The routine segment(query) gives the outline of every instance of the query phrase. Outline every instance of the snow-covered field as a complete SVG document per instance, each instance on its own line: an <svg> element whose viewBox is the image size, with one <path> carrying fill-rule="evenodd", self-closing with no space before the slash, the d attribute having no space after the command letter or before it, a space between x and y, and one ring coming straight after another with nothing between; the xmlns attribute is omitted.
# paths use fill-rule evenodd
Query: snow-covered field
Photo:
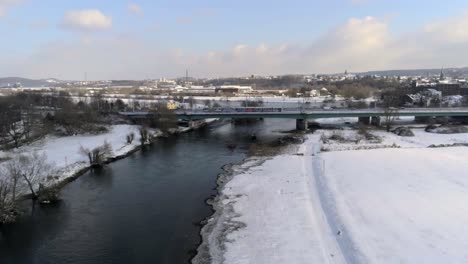
<svg viewBox="0 0 468 264"><path fill-rule="evenodd" d="M346 236L355 250L354 255L358 256L359 263L468 263L468 207L468 180L467 176L468 164L464 159L468 154L468 147L457 148L430 149L426 148L414 149L386 149L358 151L329 152L322 155L325 165L323 179L325 196L333 206L337 213L334 217L343 235L337 237L338 241Z"/></svg>
<svg viewBox="0 0 468 264"><path fill-rule="evenodd" d="M317 133L322 134L326 137L330 137L334 134L341 136L345 139L345 142L341 141L330 140L322 146L322 150L331 151L356 150L362 149L383 148L397 147L400 148L424 148L433 145L468 144L468 133L452 134L441 134L425 132L423 128L414 128L410 130L416 135L413 137L401 137L395 134L386 132L381 130L373 131L368 131L373 135L378 137L379 141L371 140L366 140L363 135L360 135L357 130L353 130L349 129L345 130L336 130L318 131Z"/></svg>
<svg viewBox="0 0 468 264"><path fill-rule="evenodd" d="M295 153L283 154L264 161L249 161L249 165L234 167L232 179L220 187L220 195L214 205L216 212L202 232L208 252L200 252L194 263L203 263L209 254L212 263L244 264L305 263L468 263L468 176L466 178L468 147L426 148L432 144L468 143L468 134L441 135L425 132L421 129L414 129L415 137L404 138L382 131L371 131L382 138L381 146L393 144L401 147L363 150L332 148L327 152L321 152L321 131L311 136ZM344 131L346 137L354 137L357 131Z"/></svg>

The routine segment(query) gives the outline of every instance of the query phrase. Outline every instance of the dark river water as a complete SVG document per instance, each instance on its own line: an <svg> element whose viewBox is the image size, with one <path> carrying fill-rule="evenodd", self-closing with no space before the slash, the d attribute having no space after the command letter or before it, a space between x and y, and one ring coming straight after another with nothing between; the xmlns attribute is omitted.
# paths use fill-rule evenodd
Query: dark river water
<svg viewBox="0 0 468 264"><path fill-rule="evenodd" d="M229 123L218 123L194 132L166 139L160 139L148 149L109 165L102 170L87 173L65 187L62 191L62 202L52 206L26 205L27 211L17 224L0 227L0 264L19 263L95 264L112 263L188 263L200 242L200 227L197 223L213 213L204 200L215 194L216 178L224 164L241 162L247 155L251 143L250 134L254 132L262 143L273 141L282 135L273 131L294 129L296 120L265 120L254 125L244 126L235 126ZM238 146L234 151L228 149L225 145L234 143Z"/></svg>

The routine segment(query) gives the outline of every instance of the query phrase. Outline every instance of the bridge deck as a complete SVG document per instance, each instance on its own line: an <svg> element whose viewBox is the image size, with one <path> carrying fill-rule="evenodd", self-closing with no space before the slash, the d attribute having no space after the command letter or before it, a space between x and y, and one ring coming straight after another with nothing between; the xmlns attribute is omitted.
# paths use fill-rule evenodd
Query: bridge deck
<svg viewBox="0 0 468 264"><path fill-rule="evenodd" d="M278 112L249 112L227 111L176 111L175 114L180 118L194 119L211 118L279 118L302 119L332 118L343 117L361 117L384 116L388 115L385 110L376 108L378 109L365 109L351 110L347 109L331 110L290 110ZM409 108L405 109L396 109L392 115L399 116L432 117L439 116L468 116L468 108ZM151 112L121 112L120 114L130 117L137 118L143 118L151 116Z"/></svg>

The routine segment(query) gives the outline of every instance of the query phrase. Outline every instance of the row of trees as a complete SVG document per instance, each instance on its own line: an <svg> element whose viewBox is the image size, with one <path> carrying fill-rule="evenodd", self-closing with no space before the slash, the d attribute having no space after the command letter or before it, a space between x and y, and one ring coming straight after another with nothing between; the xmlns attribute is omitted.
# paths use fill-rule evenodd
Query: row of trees
<svg viewBox="0 0 468 264"><path fill-rule="evenodd" d="M9 143L16 147L20 145L23 140L29 141L34 134L33 132L35 127L39 124L40 117L37 116L34 110L34 105L37 98L32 98L23 94L19 94L15 96L5 97L0 97L0 143L3 144Z"/></svg>
<svg viewBox="0 0 468 264"><path fill-rule="evenodd" d="M66 135L73 135L85 132L101 132L106 130L101 124L106 120L102 117L106 114L98 109L109 103L96 99L87 104L81 101L77 103L73 102L68 94L62 92L58 94L51 95L42 93L25 92L9 96L0 98L0 145L7 147L19 147L21 144L26 143L53 131L60 131ZM119 107L123 108L125 104L122 101L114 103Z"/></svg>

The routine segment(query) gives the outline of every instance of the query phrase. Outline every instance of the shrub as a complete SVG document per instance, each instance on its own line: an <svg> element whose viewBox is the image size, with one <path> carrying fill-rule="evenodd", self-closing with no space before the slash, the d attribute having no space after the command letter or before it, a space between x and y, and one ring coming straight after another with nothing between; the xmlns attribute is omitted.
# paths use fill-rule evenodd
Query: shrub
<svg viewBox="0 0 468 264"><path fill-rule="evenodd" d="M126 135L126 140L127 144L132 144L133 140L134 140L135 134L136 133L132 132Z"/></svg>
<svg viewBox="0 0 468 264"><path fill-rule="evenodd" d="M321 135L321 141L324 143L328 143L328 139L326 135L323 133Z"/></svg>
<svg viewBox="0 0 468 264"><path fill-rule="evenodd" d="M141 126L139 130L140 136L140 141L141 145L146 145L144 144L149 143L149 133L148 129L144 126L142 126L142 128Z"/></svg>
<svg viewBox="0 0 468 264"><path fill-rule="evenodd" d="M83 147L80 148L80 153L83 155L88 157L89 162L91 166L100 166L104 165L104 164L108 157L109 157L113 154L112 147L107 141L104 141L104 144L95 148L91 150Z"/></svg>
<svg viewBox="0 0 468 264"><path fill-rule="evenodd" d="M328 138L331 140L340 141L345 141L345 139L342 132L340 131L333 131L332 135Z"/></svg>

